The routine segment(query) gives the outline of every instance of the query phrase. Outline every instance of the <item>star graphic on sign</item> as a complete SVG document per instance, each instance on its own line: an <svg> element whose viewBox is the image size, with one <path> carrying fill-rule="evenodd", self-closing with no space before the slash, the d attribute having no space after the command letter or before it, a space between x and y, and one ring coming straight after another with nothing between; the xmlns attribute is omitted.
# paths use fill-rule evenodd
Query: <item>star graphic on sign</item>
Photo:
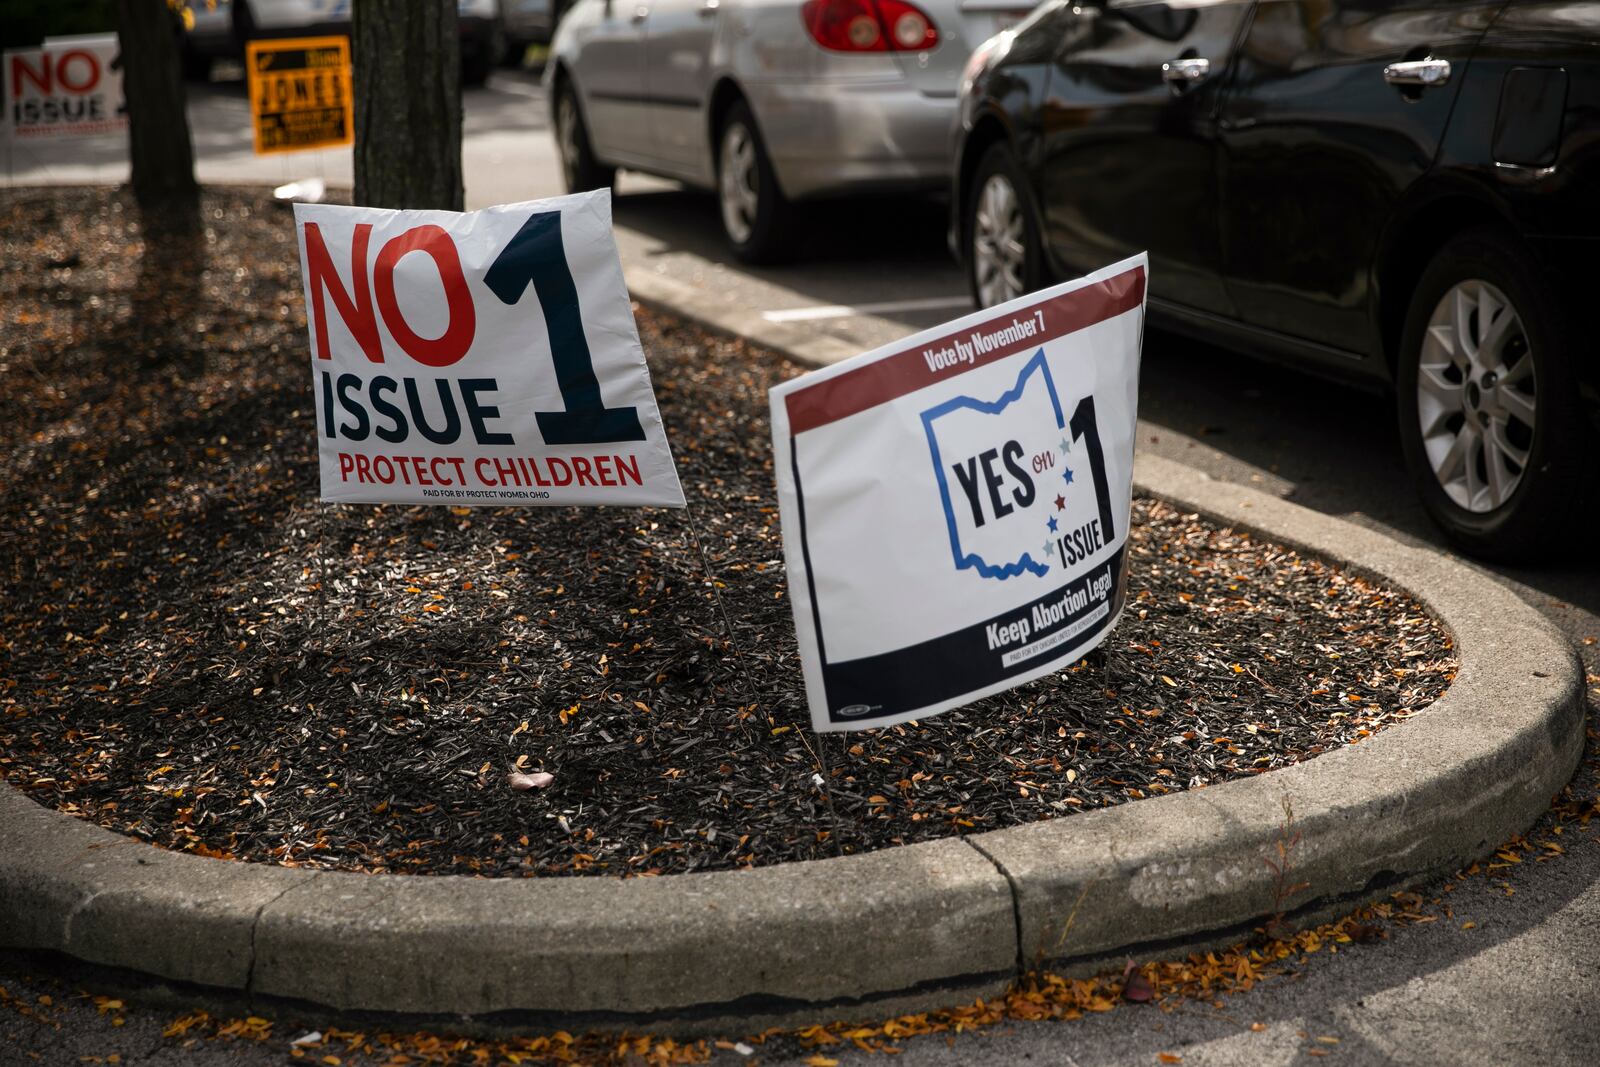
<svg viewBox="0 0 1600 1067"><path fill-rule="evenodd" d="M1063 454L1071 453L1071 446L1069 441L1064 437L1060 443L1060 447Z"/></svg>
<svg viewBox="0 0 1600 1067"><path fill-rule="evenodd" d="M1043 547L1042 552L1047 558L1051 552L1053 547L1051 543L1047 541Z"/></svg>
<svg viewBox="0 0 1600 1067"><path fill-rule="evenodd" d="M1065 501L1063 496L1059 495L1055 498L1055 504L1058 510L1064 510Z"/></svg>
<svg viewBox="0 0 1600 1067"><path fill-rule="evenodd" d="M1062 476L1066 484L1072 484L1073 480L1073 471L1069 468L1065 468Z"/></svg>
<svg viewBox="0 0 1600 1067"><path fill-rule="evenodd" d="M1058 522L1056 518L1052 516L1047 520L1047 526L1052 533L1056 532L1058 528Z"/></svg>

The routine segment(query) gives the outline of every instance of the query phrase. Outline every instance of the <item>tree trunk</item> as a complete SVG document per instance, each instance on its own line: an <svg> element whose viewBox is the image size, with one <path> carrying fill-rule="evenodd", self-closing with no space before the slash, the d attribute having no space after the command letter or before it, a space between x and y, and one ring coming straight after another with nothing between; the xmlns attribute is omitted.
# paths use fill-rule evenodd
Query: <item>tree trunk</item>
<svg viewBox="0 0 1600 1067"><path fill-rule="evenodd" d="M138 279L132 297L134 319L141 325L145 359L154 363L172 363L201 358L192 327L204 258L199 198L175 21L167 0L116 0L121 60L128 117L131 184L145 238Z"/></svg>
<svg viewBox="0 0 1600 1067"><path fill-rule="evenodd" d="M199 197L174 18L166 0L117 0L122 71L128 112L131 185L147 235L196 233L200 228Z"/></svg>
<svg viewBox="0 0 1600 1067"><path fill-rule="evenodd" d="M354 113L354 203L373 207L463 210L460 50L457 22L457 0L353 0Z"/></svg>

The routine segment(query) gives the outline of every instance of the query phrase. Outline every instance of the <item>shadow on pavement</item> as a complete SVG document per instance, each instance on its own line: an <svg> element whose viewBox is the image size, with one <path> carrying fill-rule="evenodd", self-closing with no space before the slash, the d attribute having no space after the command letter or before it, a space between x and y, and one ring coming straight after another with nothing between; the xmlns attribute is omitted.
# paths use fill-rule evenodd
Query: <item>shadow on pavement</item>
<svg viewBox="0 0 1600 1067"><path fill-rule="evenodd" d="M1423 509L1403 464L1391 397L1344 385L1157 330L1147 334L1140 398L1141 418L1196 440L1226 457L1290 482L1286 498L1314 510L1388 528L1407 540L1450 552L1448 544ZM1491 571L1593 614L1600 614L1600 572L1592 558L1579 554L1534 567L1488 566ZM1181 460L1187 458L1177 450L1156 449Z"/></svg>
<svg viewBox="0 0 1600 1067"><path fill-rule="evenodd" d="M616 222L646 238L645 258L688 254L721 268L798 293L814 303L855 305L864 301L889 303L938 297L965 297L966 286L945 244L946 204L936 196L875 197L800 203L793 256L785 263L763 266L744 266L732 255L723 236L717 201L713 193L682 188L621 192L613 202ZM959 307L932 314L885 312L882 316L916 329L963 313Z"/></svg>

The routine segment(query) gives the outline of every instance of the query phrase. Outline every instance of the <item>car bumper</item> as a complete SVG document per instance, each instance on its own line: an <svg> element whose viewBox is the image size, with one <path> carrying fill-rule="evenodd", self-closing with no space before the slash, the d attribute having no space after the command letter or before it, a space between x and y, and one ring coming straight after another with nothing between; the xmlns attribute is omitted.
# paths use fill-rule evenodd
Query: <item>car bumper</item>
<svg viewBox="0 0 1600 1067"><path fill-rule="evenodd" d="M344 36L348 37L352 36L352 26L349 20L323 20L304 23L288 23L284 24L257 22L249 27L249 38L254 39L284 39L304 37Z"/></svg>
<svg viewBox="0 0 1600 1067"><path fill-rule="evenodd" d="M521 44L529 44L548 45L551 41L553 34L553 26L548 22L530 22L507 34L509 38Z"/></svg>
<svg viewBox="0 0 1600 1067"><path fill-rule="evenodd" d="M745 86L781 188L792 199L877 190L947 189L950 171L949 140L956 113L956 98L928 96L898 80L835 82L783 82Z"/></svg>
<svg viewBox="0 0 1600 1067"><path fill-rule="evenodd" d="M517 44L526 45L530 43L548 45L551 41L554 30L554 20L549 14L523 16L514 21L507 20L506 37Z"/></svg>
<svg viewBox="0 0 1600 1067"><path fill-rule="evenodd" d="M463 60L493 51L500 46L499 26L497 20L490 17L461 15L458 19L458 28Z"/></svg>

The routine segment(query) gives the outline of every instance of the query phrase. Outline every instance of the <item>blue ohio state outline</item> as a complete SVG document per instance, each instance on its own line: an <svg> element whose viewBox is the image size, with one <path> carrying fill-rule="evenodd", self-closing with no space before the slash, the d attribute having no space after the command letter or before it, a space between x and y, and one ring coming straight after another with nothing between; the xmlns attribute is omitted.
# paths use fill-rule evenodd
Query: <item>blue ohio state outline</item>
<svg viewBox="0 0 1600 1067"><path fill-rule="evenodd" d="M1049 567L1034 561L1030 552L1025 552L1017 561L997 567L989 564L976 554L963 552L939 447L933 425L934 420L959 409L971 409L983 414L997 414L1022 397L1028 378L1036 371L1042 371L1059 429L1065 429L1065 419L1042 346L1019 372L1015 386L990 403L967 396L957 396L921 413L933 461L956 569L960 570L975 568L981 577L1003 580L1028 572L1041 577L1048 573Z"/></svg>

